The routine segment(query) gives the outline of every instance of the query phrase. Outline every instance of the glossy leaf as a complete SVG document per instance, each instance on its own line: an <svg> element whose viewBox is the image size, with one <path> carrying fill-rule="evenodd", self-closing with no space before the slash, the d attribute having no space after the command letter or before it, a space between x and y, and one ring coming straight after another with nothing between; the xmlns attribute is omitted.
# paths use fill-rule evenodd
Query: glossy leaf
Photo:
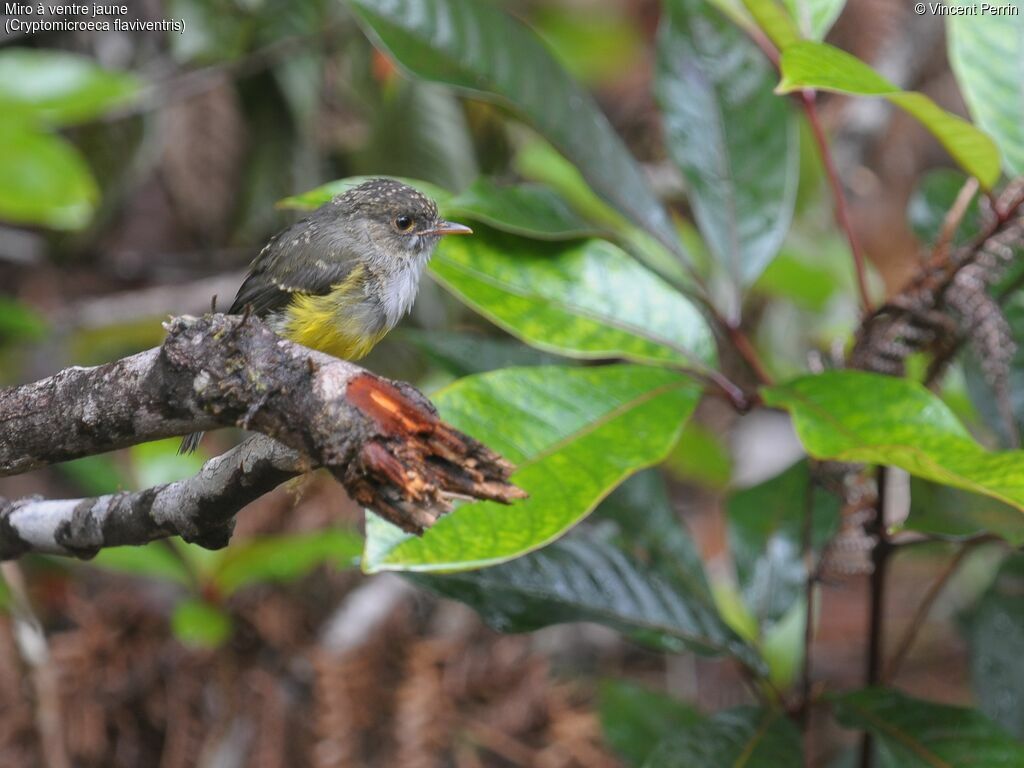
<svg viewBox="0 0 1024 768"><path fill-rule="evenodd" d="M980 446L941 400L919 384L903 379L849 370L804 377L761 391L766 405L789 409L799 438L809 453L814 457L897 466L922 478L989 496L1024 510L1024 451L989 452Z"/></svg>
<svg viewBox="0 0 1024 768"><path fill-rule="evenodd" d="M793 211L798 179L798 135L796 119L787 101L772 93L775 76L770 64L746 35L710 4L699 0L669 0L658 36L658 68L656 92L663 113L668 151L685 176L689 199L699 227L711 251L737 285L748 285L758 277L779 249L789 227Z"/></svg>
<svg viewBox="0 0 1024 768"><path fill-rule="evenodd" d="M232 627L230 617L215 606L198 599L187 599L178 604L172 616L171 627L177 639L185 645L193 648L212 649L223 645L231 635Z"/></svg>
<svg viewBox="0 0 1024 768"><path fill-rule="evenodd" d="M710 600L711 594L700 554L684 523L673 509L664 478L657 469L648 469L636 474L617 488L598 508L596 517L604 522L614 522L617 530L614 540L619 548L625 552L635 561L647 564L655 574L685 593L703 595Z"/></svg>
<svg viewBox="0 0 1024 768"><path fill-rule="evenodd" d="M950 16L946 21L950 63L971 113L979 125L994 137L1002 153L1004 167L1009 175L1024 175L1024 92L1021 88L1021 73L1024 68L1024 17L1017 2L1015 15L999 15L983 12L979 15Z"/></svg>
<svg viewBox="0 0 1024 768"><path fill-rule="evenodd" d="M777 623L804 594L806 575L802 553L803 526L807 505L811 504L812 524L812 546L818 551L838 528L840 503L838 498L819 487L811 487L811 475L806 461L801 461L777 476L759 485L739 491L729 499L727 507L730 543L744 600L762 626Z"/></svg>
<svg viewBox="0 0 1024 768"><path fill-rule="evenodd" d="M1020 663L1024 655L1024 598L1021 591L1024 586L1024 557L1017 553L1010 556L1003 564L993 584L970 609L963 622L963 627L969 648L972 684L982 712L1019 738L1024 737L1024 667Z"/></svg>
<svg viewBox="0 0 1024 768"><path fill-rule="evenodd" d="M393 332L394 337L411 344L448 372L459 377L507 367L564 364L565 359L526 346L519 341L503 335L492 335L476 332L445 331L438 329L425 330L408 328L401 328Z"/></svg>
<svg viewBox="0 0 1024 768"><path fill-rule="evenodd" d="M15 121L0 121L0 198L0 219L19 224L38 225L60 230L80 229L88 223L99 195L93 176L78 151L60 137Z"/></svg>
<svg viewBox="0 0 1024 768"><path fill-rule="evenodd" d="M874 96L884 98L908 112L923 124L968 173L978 178L983 187L990 188L998 180L1000 171L1000 154L995 142L985 133L966 121L938 107L931 99L919 93L902 91L863 62L842 50L822 43L800 42L787 47L781 54L782 79L777 89L780 94L808 88L862 96Z"/></svg>
<svg viewBox="0 0 1024 768"><path fill-rule="evenodd" d="M912 698L894 690L873 688L833 697L834 708L838 721L846 727L870 732L875 738L878 768L949 768L969 765L978 768L993 768L1024 764L1024 746L979 712L970 708L947 706Z"/></svg>
<svg viewBox="0 0 1024 768"><path fill-rule="evenodd" d="M486 177L480 177L467 189L450 200L444 207L445 215L458 220L467 219L484 223L503 231L538 239L559 240L601 235L602 230L576 213L561 196L548 187L536 184L501 185Z"/></svg>
<svg viewBox="0 0 1024 768"><path fill-rule="evenodd" d="M362 549L363 538L352 532L338 529L330 529L308 533L280 534L248 540L231 546L225 550L212 575L214 581L223 593L229 595L241 588L255 584L289 582L299 579L318 566L326 563L339 568L346 568L355 565Z"/></svg>
<svg viewBox="0 0 1024 768"><path fill-rule="evenodd" d="M447 575L421 576L415 579L437 593L470 604L490 626L503 632L521 632L570 621L593 621L616 628L638 641L660 649L679 652L683 647L705 655L733 655L755 669L761 664L759 658L721 619L707 594L682 591L677 584L670 584L614 546L592 535L573 534L540 550L507 563L477 571Z"/></svg>
<svg viewBox="0 0 1024 768"><path fill-rule="evenodd" d="M684 725L673 736L661 743L644 765L644 768L755 768L790 768L804 764L800 736L795 726L783 713L750 707L743 707L720 712L700 723Z"/></svg>
<svg viewBox="0 0 1024 768"><path fill-rule="evenodd" d="M932 244L938 239L948 212L952 207L966 180L964 174L952 169L940 169L929 172L921 179L910 198L907 210L908 220L914 232L922 242ZM978 202L979 196L975 194L965 212L951 242L955 245L966 244L979 234L982 221Z"/></svg>
<svg viewBox="0 0 1024 768"><path fill-rule="evenodd" d="M441 519L419 539L408 537L370 515L363 561L364 570L455 570L496 564L524 554L551 542L588 514L617 484L638 470L663 460L699 399L700 388L688 379L661 368L618 365L584 368L546 366L501 370L462 379L433 397L443 417L458 428L482 440L520 467L512 479L531 496L508 507L488 502L465 505Z"/></svg>
<svg viewBox="0 0 1024 768"><path fill-rule="evenodd" d="M0 110L7 119L18 119L54 125L66 125L94 118L115 107L125 104L140 90L140 82L131 74L104 70L89 58L66 52L48 49L8 48L0 52Z"/></svg>
<svg viewBox="0 0 1024 768"><path fill-rule="evenodd" d="M618 680L602 682L599 693L599 705L603 732L607 741L617 753L626 759L628 765L641 766L661 741L676 732L677 728L700 724L705 719L696 709L667 695L636 684Z"/></svg>
<svg viewBox="0 0 1024 768"><path fill-rule="evenodd" d="M479 313L512 334L541 349L582 358L625 358L641 361L672 363L696 368L713 367L716 355L713 335L698 310L685 297L606 240L589 240L568 244L544 244L480 229L472 237L450 238L440 244L431 262L430 271L442 284Z"/></svg>
<svg viewBox="0 0 1024 768"><path fill-rule="evenodd" d="M911 478L910 514L902 526L907 530L936 535L952 539L961 539L984 533L997 535L1015 547L1024 545L1024 518L1017 509L992 498L974 493L944 486L917 478Z"/></svg>
<svg viewBox="0 0 1024 768"><path fill-rule="evenodd" d="M576 164L595 191L627 217L656 236L667 247L682 256L682 250L670 220L639 167L589 95L569 75L530 29L492 4L466 0L351 0L352 6L374 41L414 75L500 102L519 114Z"/></svg>

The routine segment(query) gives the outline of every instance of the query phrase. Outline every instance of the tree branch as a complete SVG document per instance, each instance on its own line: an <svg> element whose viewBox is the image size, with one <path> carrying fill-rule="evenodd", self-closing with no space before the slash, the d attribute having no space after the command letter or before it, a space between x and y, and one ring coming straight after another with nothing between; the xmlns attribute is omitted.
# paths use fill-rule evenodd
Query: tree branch
<svg viewBox="0 0 1024 768"><path fill-rule="evenodd" d="M12 558L30 550L90 556L103 546L144 542L174 533L212 547L227 544L233 516L242 506L289 477L315 467L325 467L337 477L355 500L408 531L420 534L450 508L455 496L509 502L525 495L507 481L514 467L483 445L442 422L426 398L409 385L390 383L352 364L283 340L252 317L209 315L202 318L178 317L167 324L168 336L161 347L95 368L70 368L34 384L0 390L0 476L160 438L237 424L278 440L253 439L209 462L194 478L141 491L81 500L0 502L0 557Z"/></svg>

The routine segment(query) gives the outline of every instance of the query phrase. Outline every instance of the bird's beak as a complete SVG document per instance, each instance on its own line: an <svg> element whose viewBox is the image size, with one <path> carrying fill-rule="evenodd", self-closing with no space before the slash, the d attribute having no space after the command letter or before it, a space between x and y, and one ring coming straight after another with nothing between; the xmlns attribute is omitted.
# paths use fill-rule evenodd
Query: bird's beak
<svg viewBox="0 0 1024 768"><path fill-rule="evenodd" d="M465 235L472 234L472 229L464 225L452 222L440 220L434 228L421 232L422 235Z"/></svg>

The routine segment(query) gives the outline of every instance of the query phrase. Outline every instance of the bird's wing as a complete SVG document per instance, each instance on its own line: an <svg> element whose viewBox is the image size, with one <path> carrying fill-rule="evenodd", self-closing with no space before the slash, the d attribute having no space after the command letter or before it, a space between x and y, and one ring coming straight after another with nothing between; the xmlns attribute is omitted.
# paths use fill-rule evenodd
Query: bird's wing
<svg viewBox="0 0 1024 768"><path fill-rule="evenodd" d="M290 301L293 293L320 295L328 293L335 286L345 281L359 261L352 253L332 253L326 258L326 249L317 237L317 227L306 220L273 236L254 261L233 302L228 314L240 314L251 304L253 314L262 317L284 308Z"/></svg>

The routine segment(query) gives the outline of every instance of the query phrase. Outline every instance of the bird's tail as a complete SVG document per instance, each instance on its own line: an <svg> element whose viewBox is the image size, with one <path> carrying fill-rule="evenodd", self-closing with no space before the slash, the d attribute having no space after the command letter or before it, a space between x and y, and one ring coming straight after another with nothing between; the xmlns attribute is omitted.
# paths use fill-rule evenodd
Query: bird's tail
<svg viewBox="0 0 1024 768"><path fill-rule="evenodd" d="M184 437L179 447L178 452L179 455L187 455L193 453L196 449L204 433L202 432L195 432Z"/></svg>

